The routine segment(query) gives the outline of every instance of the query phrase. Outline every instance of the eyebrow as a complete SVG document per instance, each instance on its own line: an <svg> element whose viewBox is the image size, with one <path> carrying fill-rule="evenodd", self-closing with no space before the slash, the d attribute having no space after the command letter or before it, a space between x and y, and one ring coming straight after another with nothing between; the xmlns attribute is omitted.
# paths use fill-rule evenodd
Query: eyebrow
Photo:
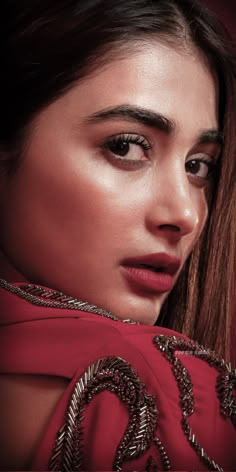
<svg viewBox="0 0 236 472"><path fill-rule="evenodd" d="M198 144L205 144L209 143L218 144L219 146L223 146L224 142L224 137L222 132L216 129L208 129L210 130L203 131L200 135L198 139Z"/></svg>
<svg viewBox="0 0 236 472"><path fill-rule="evenodd" d="M155 128L167 134L171 134L175 131L176 127L175 123L161 114L152 111L144 108L140 107L125 105L121 105L114 107L108 108L95 113L86 118L86 122L91 124L101 122L112 119L123 119L129 122L137 122L147 126Z"/></svg>
<svg viewBox="0 0 236 472"><path fill-rule="evenodd" d="M135 122L140 123L146 126L154 128L162 132L167 135L173 135L177 127L174 121L159 113L142 107L126 105L121 105L119 106L111 107L97 112L89 116L85 120L86 123L91 124L101 123L113 119L122 119L131 123ZM212 143L222 146L223 144L223 134L217 129L211 129L201 132L197 140L198 144Z"/></svg>

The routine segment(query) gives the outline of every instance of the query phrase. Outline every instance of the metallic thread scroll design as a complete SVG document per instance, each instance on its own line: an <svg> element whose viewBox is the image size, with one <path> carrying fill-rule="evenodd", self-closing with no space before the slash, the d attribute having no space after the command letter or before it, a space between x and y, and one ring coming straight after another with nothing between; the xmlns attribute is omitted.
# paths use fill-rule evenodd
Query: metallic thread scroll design
<svg viewBox="0 0 236 472"><path fill-rule="evenodd" d="M145 387L141 382L137 374L127 361L121 358L112 356L101 359L90 366L76 384L69 405L64 426L59 432L51 459L49 465L49 470L59 470L62 472L68 472L84 470L83 463L83 416L85 407L99 393L107 390L117 395L120 399L127 407L129 411L129 420L127 428L124 435L119 444L116 452L113 466L113 470L122 470L122 465L126 460L130 460L142 456L150 446L154 438L157 425L158 415L154 397L147 393Z"/></svg>
<svg viewBox="0 0 236 472"><path fill-rule="evenodd" d="M84 301L78 299L53 289L49 289L44 287L33 284L23 284L19 287L12 284L0 278L0 287L26 301L36 306L55 308L60 309L75 310L95 314L116 321L131 324L139 324L139 322L131 319L125 319L121 320L110 312Z"/></svg>
<svg viewBox="0 0 236 472"><path fill-rule="evenodd" d="M231 364L226 364L226 369L219 374L221 375L218 376L216 388L219 400L220 400L220 409L222 416L226 417L230 417L235 428L236 428L236 402L235 397L233 392L236 388L236 373L232 369Z"/></svg>
<svg viewBox="0 0 236 472"><path fill-rule="evenodd" d="M152 456L149 456L146 466L145 471L148 472L153 472L168 471L172 470L171 467L170 460L168 456L165 448L163 444L159 438L155 437L154 441L153 441L160 456L162 462L163 468L159 469L157 465Z"/></svg>
<svg viewBox="0 0 236 472"><path fill-rule="evenodd" d="M202 462L210 468L210 470L214 470L222 472L223 470L216 462L209 457L198 441L188 422L188 417L192 415L194 411L194 403L193 388L190 376L187 370L176 355L176 351L180 351L194 355L199 358L206 361L210 366L214 366L219 372L216 388L220 404L220 411L223 416L231 418L234 425L235 423L236 406L233 391L235 386L236 376L236 372L232 370L231 365L226 363L213 352L207 349L195 342L174 336L160 335L154 338L153 342L172 366L172 371L177 383L179 390L180 404L182 412L182 427L185 435Z"/></svg>
<svg viewBox="0 0 236 472"><path fill-rule="evenodd" d="M164 471L169 471L171 470L171 466L169 457L168 456L165 448L163 444L159 438L157 436L154 440L154 443L160 455L162 462Z"/></svg>

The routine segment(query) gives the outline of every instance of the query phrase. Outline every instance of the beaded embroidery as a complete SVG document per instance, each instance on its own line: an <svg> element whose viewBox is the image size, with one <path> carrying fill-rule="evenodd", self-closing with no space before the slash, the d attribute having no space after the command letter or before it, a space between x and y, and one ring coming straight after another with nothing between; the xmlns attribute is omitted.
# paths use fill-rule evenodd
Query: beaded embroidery
<svg viewBox="0 0 236 472"><path fill-rule="evenodd" d="M65 295L64 293L32 284L23 284L19 287L11 284L7 282L3 279L0 279L0 287L21 298L37 306L48 307L52 308L65 309L76 310L90 313L99 315L104 317L109 318L115 321L122 321L116 317L110 312L101 308L97 307L96 305L92 305L85 301L85 302L71 296ZM139 323L130 319L121 320L125 323L140 324Z"/></svg>
<svg viewBox="0 0 236 472"><path fill-rule="evenodd" d="M182 412L182 427L187 439L203 463L208 466L211 470L224 471L215 461L210 458L201 446L190 426L187 418L194 413L194 401L192 384L190 376L187 370L175 354L178 351L193 355L207 362L210 366L214 366L218 370L219 374L217 381L216 389L220 404L220 410L223 417L229 417L235 426L236 416L236 401L232 389L236 387L236 371L232 369L231 365L227 363L213 352L204 348L196 342L190 340L186 340L172 336L160 335L154 338L154 343L170 363L172 367L172 371L177 383L179 389L180 405Z"/></svg>
<svg viewBox="0 0 236 472"><path fill-rule="evenodd" d="M140 457L149 447L154 437L157 424L157 410L154 398L150 395L146 393L145 387L134 370L127 362L120 358L116 357L107 357L98 361L89 367L88 369L76 384L72 396L67 412L66 420L62 429L60 430L49 466L49 470L59 470L62 472L69 472L83 470L83 453L82 449L83 435L83 431L82 420L85 407L96 395L103 391L107 390L117 395L120 399L127 407L129 411L129 422L124 435L117 449L114 460L113 470L121 471L124 461Z"/></svg>
<svg viewBox="0 0 236 472"><path fill-rule="evenodd" d="M121 471L124 462L141 456L147 451L151 444L154 444L159 454L163 466L162 470L169 471L173 469L166 451L159 438L155 436L157 424L157 413L154 398L146 392L145 387L131 366L121 358L112 357L99 360L89 368L77 383L69 405L65 424L59 433L50 463L50 470L58 470L68 472L83 470L82 431L82 415L85 407L93 398L97 394L104 390L108 390L118 395L128 408L130 416L128 427L115 454L113 470ZM209 470L224 471L219 464L209 457L198 441L188 422L188 417L194 413L194 399L191 379L187 370L176 355L176 351L180 351L194 355L206 361L210 366L214 366L219 372L216 388L219 400L221 414L225 417L229 417L235 425L236 405L233 390L236 380L236 373L232 369L230 365L210 351L205 349L197 343L173 336L159 335L152 341L170 363L179 389L180 406L182 413L182 428L187 439L204 465L208 466ZM152 456L149 456L145 470L149 472L158 472L158 467Z"/></svg>
<svg viewBox="0 0 236 472"><path fill-rule="evenodd" d="M59 470L63 472L69 472L83 470L83 450L82 446L83 434L83 413L86 405L100 392L107 390L117 395L126 405L129 411L129 424L115 454L113 470L121 471L124 462L142 456L153 443L158 452L165 471L174 470L171 466L170 460L164 447L159 438L155 436L158 416L154 397L147 393L145 387L132 367L123 359L116 357L107 357L90 366L76 384L66 415L66 422L59 432L49 466L49 470ZM194 413L194 400L192 383L189 373L176 355L177 350L198 357L217 369L219 373L216 384L216 391L219 401L220 412L224 418L230 418L236 428L236 403L234 392L236 385L236 371L228 364L214 353L195 342L174 336L160 335L154 338L153 342L170 364L179 389L180 406L182 413L182 428L189 443L204 465L208 466L210 470L223 471L222 467L209 457L198 441L188 422L188 417ZM0 279L0 287L5 289L35 305L59 308L65 308L93 313L110 318L116 321L121 321L107 311L56 291L29 284L16 287ZM149 472L158 472L158 468L152 456L149 456L145 470ZM124 322L135 323L131 320L123 320Z"/></svg>
<svg viewBox="0 0 236 472"><path fill-rule="evenodd" d="M161 470L164 471L170 471L171 467L170 460L168 456L164 446L160 440L159 438L155 437L153 442L160 456L161 461L163 466ZM152 456L151 455L148 459L145 469L146 472L159 472L160 470L157 465Z"/></svg>

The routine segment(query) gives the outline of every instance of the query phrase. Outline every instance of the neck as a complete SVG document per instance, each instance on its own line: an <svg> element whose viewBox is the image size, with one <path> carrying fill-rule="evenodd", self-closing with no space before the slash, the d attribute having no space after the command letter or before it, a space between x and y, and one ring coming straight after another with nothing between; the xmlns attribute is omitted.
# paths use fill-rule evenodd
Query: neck
<svg viewBox="0 0 236 472"><path fill-rule="evenodd" d="M26 278L18 271L10 261L6 255L1 251L0 252L0 278L4 279L8 282L27 282Z"/></svg>

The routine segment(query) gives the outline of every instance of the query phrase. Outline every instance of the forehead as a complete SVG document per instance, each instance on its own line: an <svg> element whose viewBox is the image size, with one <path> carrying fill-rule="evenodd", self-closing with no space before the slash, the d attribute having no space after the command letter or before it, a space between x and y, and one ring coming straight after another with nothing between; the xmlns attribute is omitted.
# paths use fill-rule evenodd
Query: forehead
<svg viewBox="0 0 236 472"><path fill-rule="evenodd" d="M100 110L124 104L133 105L159 112L176 123L176 129L185 130L187 134L192 135L202 129L216 128L218 123L218 90L217 81L208 64L206 59L193 49L178 49L154 41L141 45L138 51L134 49L133 53L129 52L126 57L118 55L101 69L97 69L95 73L76 85L62 98L61 103L70 110L71 114L79 117L93 114Z"/></svg>

